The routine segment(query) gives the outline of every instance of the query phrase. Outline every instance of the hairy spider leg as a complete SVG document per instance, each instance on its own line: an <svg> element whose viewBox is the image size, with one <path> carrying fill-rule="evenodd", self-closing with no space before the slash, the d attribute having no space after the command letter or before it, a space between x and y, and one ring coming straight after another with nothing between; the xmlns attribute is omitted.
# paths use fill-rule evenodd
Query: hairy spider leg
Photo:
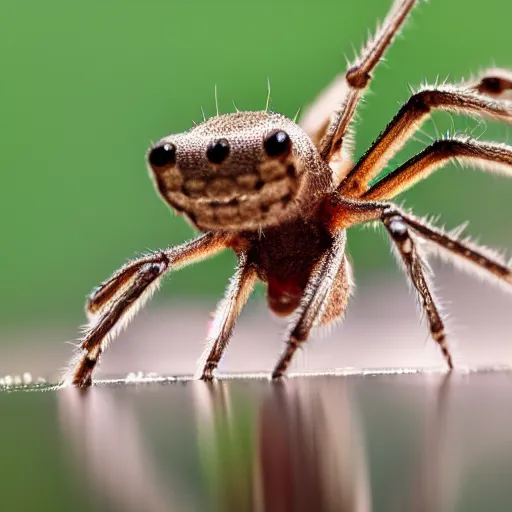
<svg viewBox="0 0 512 512"><path fill-rule="evenodd" d="M310 278L300 305L295 315L295 319L292 323L290 331L287 337L286 347L272 374L272 378L279 378L285 373L296 351L308 338L312 328L322 323L330 297L333 292L333 285L338 285L340 272L346 272L345 258L346 232L342 230L334 234L331 247L324 254L313 271ZM329 318L327 321L333 320Z"/></svg>
<svg viewBox="0 0 512 512"><path fill-rule="evenodd" d="M512 177L512 147L505 144L456 139L443 139L435 142L382 179L361 195L359 199L370 200L389 200L413 186L418 182L424 179L451 159L456 159L461 162L470 164L489 172L503 174Z"/></svg>
<svg viewBox="0 0 512 512"><path fill-rule="evenodd" d="M227 346L237 318L248 299L256 281L257 276L256 272L249 259L247 253L241 252L238 256L239 259L236 271L227 289L224 297L220 302L217 308L211 329L208 335L205 349L200 359L198 360L195 378L200 378L204 380L211 380L221 358Z"/></svg>
<svg viewBox="0 0 512 512"><path fill-rule="evenodd" d="M459 241L456 237L445 234L441 230L404 213L393 203L386 202L351 200L334 193L325 203L324 219L331 231L342 230L363 223L378 221L383 223L392 239L412 284L417 291L428 320L431 334L440 347L449 368L453 368L453 362L447 345L444 326L440 311L428 280L428 264L418 249L414 237L418 236L485 271L508 285L512 285L512 268L508 267L498 258L487 255L483 249L474 244Z"/></svg>
<svg viewBox="0 0 512 512"><path fill-rule="evenodd" d="M92 383L92 374L110 340L118 334L156 289L161 277L171 270L193 263L210 256L226 247L232 237L224 234L207 233L180 246L167 249L131 262L118 271L92 294L87 305L87 310L95 312L82 338L63 380L63 385L70 384L79 387L89 387Z"/></svg>
<svg viewBox="0 0 512 512"><path fill-rule="evenodd" d="M378 176L392 157L399 151L411 136L430 115L433 110L441 110L470 115L486 116L512 123L512 103L500 101L476 94L467 88L451 85L444 85L437 87L428 87L412 95L348 174L338 187L338 191L345 197L351 197L356 198L365 193L372 179Z"/></svg>
<svg viewBox="0 0 512 512"><path fill-rule="evenodd" d="M395 2L381 26L376 32L375 36L369 40L353 64L349 66L344 76L337 79L326 92L327 94L321 95L317 103L318 107L311 107L308 117L317 111L319 115L327 110L321 104L334 99L333 91L342 93L334 105L335 109L322 117L326 120L322 123L316 123L317 131L312 133L312 140L319 140L318 147L320 154L324 160L328 162L341 152L345 136L348 132L358 105L372 79L372 73L377 64L381 61L386 50L390 46L410 12L418 0L401 0Z"/></svg>

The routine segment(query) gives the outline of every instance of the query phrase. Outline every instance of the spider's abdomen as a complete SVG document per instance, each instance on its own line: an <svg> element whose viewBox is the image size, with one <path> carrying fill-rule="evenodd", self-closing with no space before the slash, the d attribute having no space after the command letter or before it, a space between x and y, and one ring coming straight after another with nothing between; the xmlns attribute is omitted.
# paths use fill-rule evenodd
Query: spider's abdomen
<svg viewBox="0 0 512 512"><path fill-rule="evenodd" d="M272 275L268 277L267 302L270 309L278 316L289 316L299 305L304 292L303 288L299 285L300 279L296 276L290 276L286 281L279 281Z"/></svg>
<svg viewBox="0 0 512 512"><path fill-rule="evenodd" d="M257 269L260 279L267 283L267 300L269 308L279 316L289 316L299 305L312 273L319 260L332 243L331 237L321 224L312 219L299 217L281 225L266 229L262 234L246 234L252 247L250 257Z"/></svg>

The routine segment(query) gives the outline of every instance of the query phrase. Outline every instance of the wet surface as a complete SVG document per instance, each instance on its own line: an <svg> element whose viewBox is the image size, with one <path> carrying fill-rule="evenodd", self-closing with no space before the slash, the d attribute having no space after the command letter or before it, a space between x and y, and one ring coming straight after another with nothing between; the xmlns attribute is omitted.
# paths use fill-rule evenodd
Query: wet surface
<svg viewBox="0 0 512 512"><path fill-rule="evenodd" d="M74 389L54 389L39 377L57 381L73 347L65 342L76 338L76 325L53 334L39 329L28 335L20 331L8 336L0 360L0 510L105 511L292 511L512 511L512 373L493 366L512 364L509 315L512 296L451 272L438 274L452 320L449 342L455 357L457 371L451 376L426 370L443 366L442 356L416 315L415 303L402 279L360 287L343 324L315 336L297 356L292 369L302 375L274 384L252 372L271 371L283 347L283 325L275 322L257 300L245 309L220 368L221 372L241 372L245 377L216 382L211 386L183 378L158 380L154 373L180 375L192 373L207 330L208 315L215 303L179 303L148 306L110 347L96 377L126 376L125 380L108 381L82 394ZM311 376L304 373L342 368L337 375ZM413 367L423 369L415 373L389 373L389 369ZM462 372L465 367L484 369L492 366L494 371ZM379 369L362 373L363 368Z"/></svg>
<svg viewBox="0 0 512 512"><path fill-rule="evenodd" d="M2 419L0 428L3 462L0 471L3 492L0 496L0 510L27 510L31 509L133 511L201 510L452 511L509 510L512 499L512 372L502 371L468 373L433 373L300 376L276 383L260 378L220 380L212 384L183 380L145 380L134 374L126 381L106 382L85 392L74 389L54 389L43 383L22 388L34 392L0 392Z"/></svg>

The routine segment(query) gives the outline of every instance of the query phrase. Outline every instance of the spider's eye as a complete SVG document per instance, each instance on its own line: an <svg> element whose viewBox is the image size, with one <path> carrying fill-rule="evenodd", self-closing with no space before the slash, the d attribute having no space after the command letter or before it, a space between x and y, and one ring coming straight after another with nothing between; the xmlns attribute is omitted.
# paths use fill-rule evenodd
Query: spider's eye
<svg viewBox="0 0 512 512"><path fill-rule="evenodd" d="M268 134L264 142L264 148L267 154L271 157L277 157L286 154L288 154L291 148L291 141L287 133L281 130L274 130Z"/></svg>
<svg viewBox="0 0 512 512"><path fill-rule="evenodd" d="M176 160L176 147L170 143L166 143L161 146L157 146L151 150L148 160L152 167L166 167L174 164Z"/></svg>
<svg viewBox="0 0 512 512"><path fill-rule="evenodd" d="M219 139L219 140L212 142L207 149L206 155L208 159L211 163L218 164L222 163L226 159L229 154L230 148L228 141L225 139Z"/></svg>

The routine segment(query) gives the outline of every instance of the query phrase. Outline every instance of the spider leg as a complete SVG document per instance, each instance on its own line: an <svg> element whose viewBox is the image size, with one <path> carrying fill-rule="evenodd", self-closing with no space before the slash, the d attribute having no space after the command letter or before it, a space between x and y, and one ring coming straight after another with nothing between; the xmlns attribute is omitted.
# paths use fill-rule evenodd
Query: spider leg
<svg viewBox="0 0 512 512"><path fill-rule="evenodd" d="M429 289L429 285L423 269L427 267L415 244L414 234L434 244L449 254L473 265L477 268L507 284L512 286L512 268L508 266L495 255L486 254L485 249L474 244L458 240L455 236L448 235L441 230L402 212L395 204L386 202L352 200L333 194L325 205L324 216L327 227L331 232L337 229L344 230L352 226L367 222L378 221L382 222L395 243L411 280L419 294L428 319L432 335L441 348L449 366L451 367L451 358L446 347L443 323L433 297Z"/></svg>
<svg viewBox="0 0 512 512"><path fill-rule="evenodd" d="M321 323L337 276L345 260L346 233L342 230L337 232L333 236L333 242L330 249L326 251L314 270L304 293L303 299L298 311L298 316L289 333L286 347L277 364L272 374L273 379L281 377L286 371L297 349L307 340L312 328Z"/></svg>
<svg viewBox="0 0 512 512"><path fill-rule="evenodd" d="M488 249L473 242L459 240L456 235L446 233L441 229L433 226L428 223L400 210L394 203L386 202L352 200L333 194L329 200L329 204L324 213L325 222L331 231L338 229L345 229L365 222L382 221L385 216L399 215L411 230L422 238L443 250L443 254L447 254L464 262L472 264L475 269L484 270L486 274L497 278L508 285L512 285L512 267L508 266L498 254L492 254Z"/></svg>
<svg viewBox="0 0 512 512"><path fill-rule="evenodd" d="M140 273L142 267L150 263L168 260L172 262L173 270L194 263L210 256L227 245L228 240L225 236L211 233L207 233L197 238L180 246L174 247L130 261L119 269L92 292L87 299L85 309L89 318L96 318L115 298L119 297L132 282L136 275Z"/></svg>
<svg viewBox="0 0 512 512"><path fill-rule="evenodd" d="M63 380L63 385L71 384L78 387L86 387L92 385L92 373L108 343L128 322L155 290L163 274L177 267L189 264L212 255L227 246L230 239L227 235L208 233L185 244L156 253L127 264L94 292L89 300L88 310L95 312L91 322L82 338L75 356Z"/></svg>
<svg viewBox="0 0 512 512"><path fill-rule="evenodd" d="M164 254L160 257L153 255L148 255L147 257L143 257L134 261L129 262L112 275L109 279L105 281L88 296L85 307L87 316L92 319L101 314L114 299L120 296L125 289L132 283L136 275L140 274L143 267L160 259L165 260Z"/></svg>
<svg viewBox="0 0 512 512"><path fill-rule="evenodd" d="M473 164L486 170L505 174L512 177L512 147L504 144L484 142L473 140L445 139L434 142L420 153L386 176L361 195L359 199L368 200L389 200L408 189L423 179L427 177L447 161L453 158L463 162Z"/></svg>
<svg viewBox="0 0 512 512"><path fill-rule="evenodd" d="M457 262L457 261L470 263L475 270L483 270L486 276L496 277L499 281L508 285L512 285L512 267L506 264L502 257L498 254L493 253L487 249L467 240L459 240L456 236L446 233L441 229L435 227L424 221L407 214L401 214L403 219L413 231L427 241L432 243L436 247L442 251L442 255L448 255L452 261Z"/></svg>
<svg viewBox="0 0 512 512"><path fill-rule="evenodd" d="M319 140L318 145L319 151L323 159L328 162L339 153L358 105L372 78L372 72L382 58L385 50L389 47L417 0L399 0L394 3L386 18L374 37L369 41L356 61L346 72L343 78L337 78L329 90L322 94L316 104L312 106L308 114L304 119L304 126L309 130L313 140ZM326 108L328 104L336 106L334 113L328 112ZM333 93L338 90L341 94L335 104ZM314 123L313 115L317 118Z"/></svg>
<svg viewBox="0 0 512 512"><path fill-rule="evenodd" d="M398 252L404 264L405 269L411 282L418 293L422 307L425 312L428 321L430 332L432 337L439 346L449 368L453 370L453 361L446 342L446 336L444 323L441 316L439 308L431 291L431 286L427 278L427 274L429 270L428 264L420 253L406 223L404 221L400 214L394 213L384 213L382 217L382 221L391 237Z"/></svg>
<svg viewBox="0 0 512 512"><path fill-rule="evenodd" d="M414 238L411 234L407 223L400 212L394 205L386 203L367 203L352 201L339 197L337 206L332 202L330 206L336 208L336 212L330 223L331 230L335 225L332 221L337 217L344 222L346 228L347 227L370 221L379 220L384 224L404 265L405 270L420 299L422 307L426 314L431 335L434 340L439 346L450 369L453 369L453 361L446 343L445 327L436 301L431 291L431 287L427 277L428 265L418 249Z"/></svg>
<svg viewBox="0 0 512 512"><path fill-rule="evenodd" d="M229 285L224 298L219 303L211 329L209 333L205 349L197 364L197 369L195 377L205 380L211 380L229 340L237 318L248 299L253 288L257 277L256 272L249 259L246 253L240 253L236 272Z"/></svg>
<svg viewBox="0 0 512 512"><path fill-rule="evenodd" d="M474 93L469 88L450 85L444 85L436 88L426 88L412 95L382 132L372 145L352 169L338 187L340 194L346 197L358 197L366 191L371 180L379 174L389 161L403 146L412 135L435 109L470 115L486 116L512 123L512 103L496 100Z"/></svg>
<svg viewBox="0 0 512 512"><path fill-rule="evenodd" d="M304 113L299 123L300 127L307 133L317 148L329 125L332 112L339 108L340 104L344 104L346 98L350 90L344 74L337 77L320 95L315 101ZM346 176L353 166L353 142L354 128L344 133L343 143L337 153L333 154L329 161L329 165L332 169L333 181L336 187L345 176Z"/></svg>
<svg viewBox="0 0 512 512"><path fill-rule="evenodd" d="M306 132L317 148L329 125L332 113L338 109L343 105L351 89L348 84L344 73L337 76L319 95L312 104L307 107L300 117L299 126ZM342 147L346 150L346 144Z"/></svg>

